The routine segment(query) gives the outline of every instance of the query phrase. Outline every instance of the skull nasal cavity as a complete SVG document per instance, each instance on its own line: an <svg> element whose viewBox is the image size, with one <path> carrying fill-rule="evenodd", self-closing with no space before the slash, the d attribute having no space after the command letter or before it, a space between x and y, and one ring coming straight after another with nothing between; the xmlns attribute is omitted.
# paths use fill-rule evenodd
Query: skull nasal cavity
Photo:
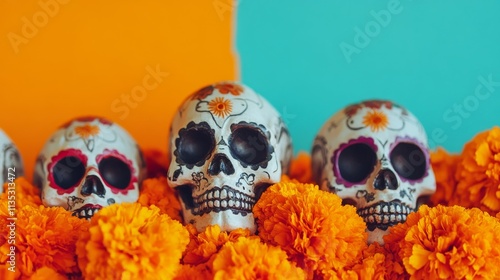
<svg viewBox="0 0 500 280"><path fill-rule="evenodd" d="M225 173L227 175L231 175L235 173L235 170L232 164L225 154L223 154L219 153L214 156L214 158L210 164L208 169L208 173L213 176L218 174L221 172Z"/></svg>
<svg viewBox="0 0 500 280"><path fill-rule="evenodd" d="M378 174L375 179L374 185L375 189L379 190L383 190L387 188L393 190L397 189L398 187L398 183L395 173L388 169L382 169Z"/></svg>
<svg viewBox="0 0 500 280"><path fill-rule="evenodd" d="M93 175L88 175L90 176L87 176L81 190L81 194L87 196L93 194L95 194L101 197L103 197L104 196L106 192L104 186L101 181L97 176Z"/></svg>

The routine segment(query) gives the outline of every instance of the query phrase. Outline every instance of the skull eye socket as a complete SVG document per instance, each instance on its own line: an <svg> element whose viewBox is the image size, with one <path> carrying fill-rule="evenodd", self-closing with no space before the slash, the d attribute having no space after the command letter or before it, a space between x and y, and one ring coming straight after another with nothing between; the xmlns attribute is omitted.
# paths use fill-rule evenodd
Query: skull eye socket
<svg viewBox="0 0 500 280"><path fill-rule="evenodd" d="M185 163L194 165L204 161L209 155L215 145L215 142L209 130L202 126L199 126L184 131L180 137L177 149L178 155L181 160Z"/></svg>
<svg viewBox="0 0 500 280"><path fill-rule="evenodd" d="M68 189L75 186L80 182L83 177L85 173L85 166L83 162L77 157L73 156L65 156L57 161L52 170L54 181L56 185L63 189Z"/></svg>
<svg viewBox="0 0 500 280"><path fill-rule="evenodd" d="M229 141L230 151L233 157L240 161L245 165L256 165L261 163L267 160L268 156L269 146L267 138L263 132L259 129L255 127L247 126L243 126L235 129L230 137Z"/></svg>
<svg viewBox="0 0 500 280"><path fill-rule="evenodd" d="M377 157L375 152L369 145L362 143L355 143L343 149L338 157L338 167L341 177L345 180L352 183L360 183L370 175L373 171L376 164Z"/></svg>
<svg viewBox="0 0 500 280"><path fill-rule="evenodd" d="M98 166L100 174L107 184L118 189L126 189L129 185L131 181L132 174L130 168L127 163L123 162L121 159L111 156L104 158L99 162Z"/></svg>
<svg viewBox="0 0 500 280"><path fill-rule="evenodd" d="M425 154L423 150L417 145L410 143L406 143L402 142L402 143L397 144L391 152L390 157L391 163L395 170L400 176L409 180L416 180L420 179L425 175L427 168L427 162Z"/></svg>

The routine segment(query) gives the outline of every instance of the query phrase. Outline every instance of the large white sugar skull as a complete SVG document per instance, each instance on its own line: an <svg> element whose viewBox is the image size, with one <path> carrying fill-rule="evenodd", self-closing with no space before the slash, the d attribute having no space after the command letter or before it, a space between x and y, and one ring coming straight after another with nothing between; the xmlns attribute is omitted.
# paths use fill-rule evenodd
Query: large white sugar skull
<svg viewBox="0 0 500 280"><path fill-rule="evenodd" d="M252 208L264 190L271 184L279 182L282 172L286 173L292 154L291 140L287 129L277 111L264 99L250 88L237 83L225 82L205 87L186 99L174 117L171 125L170 140L171 162L168 173L169 186L175 188L180 198L183 209L184 222L192 224L200 231L209 225L218 224L222 230L232 230L238 228L247 228L255 232L255 223L252 212Z"/></svg>
<svg viewBox="0 0 500 280"><path fill-rule="evenodd" d="M337 113L324 124L314 141L312 152L313 177L323 190L333 192L340 196L346 204L351 204L357 207L357 212L367 224L369 242L383 243L383 236L387 233L390 226L406 221L407 215L416 210L422 200L435 193L435 177L430 167L426 133L417 118L405 109L389 101L372 100L349 106Z"/></svg>
<svg viewBox="0 0 500 280"><path fill-rule="evenodd" d="M24 175L23 161L17 148L10 138L0 129L0 187L0 193L4 192L3 191L3 183L12 183L15 178L19 177Z"/></svg>
<svg viewBox="0 0 500 280"><path fill-rule="evenodd" d="M61 206L70 211L77 217L89 219L101 208L111 204L125 202L136 202L139 195L139 185L145 173L145 164L140 149L132 137L122 128L116 124L105 119L96 117L84 117L72 120L58 129L48 140L38 156L35 168L34 183L42 189L42 201L45 206Z"/></svg>

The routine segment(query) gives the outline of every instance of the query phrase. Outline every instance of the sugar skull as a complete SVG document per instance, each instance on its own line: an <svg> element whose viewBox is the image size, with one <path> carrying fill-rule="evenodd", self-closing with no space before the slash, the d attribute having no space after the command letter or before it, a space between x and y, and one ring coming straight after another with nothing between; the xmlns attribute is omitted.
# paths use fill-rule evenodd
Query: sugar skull
<svg viewBox="0 0 500 280"><path fill-rule="evenodd" d="M343 199L344 203L353 205L357 208L357 212L367 224L369 242L383 243L383 237L388 231L389 227L405 221L409 213L414 212L423 201L436 191L434 174L430 166L427 138L423 127L415 116L405 109L389 101L372 100L349 106L337 113L325 123L315 138L311 154L314 179L323 189L337 194Z"/></svg>
<svg viewBox="0 0 500 280"><path fill-rule="evenodd" d="M264 190L272 184L278 182L283 172L287 172L292 153L291 140L287 129L278 112L262 97L246 86L237 83L223 82L203 88L186 99L180 107L171 124L170 141L171 161L168 173L168 184L176 190L180 198L183 209L184 222L193 224L199 231L210 225L217 224L224 230L232 230L238 228L245 228L255 231L255 223L252 212L252 208Z"/></svg>
<svg viewBox="0 0 500 280"><path fill-rule="evenodd" d="M145 174L145 163L138 145L126 131L115 123L99 117L85 117L73 119L59 128L48 140L38 156L35 168L34 183L41 188L42 201L45 206L61 206L70 211L77 217L89 219L103 207L116 203L137 201L139 194L139 186Z"/></svg>
<svg viewBox="0 0 500 280"><path fill-rule="evenodd" d="M18 150L10 138L0 128L0 166L1 170L0 179L0 193L4 192L3 191L3 183L12 183L14 179L24 175L23 161Z"/></svg>

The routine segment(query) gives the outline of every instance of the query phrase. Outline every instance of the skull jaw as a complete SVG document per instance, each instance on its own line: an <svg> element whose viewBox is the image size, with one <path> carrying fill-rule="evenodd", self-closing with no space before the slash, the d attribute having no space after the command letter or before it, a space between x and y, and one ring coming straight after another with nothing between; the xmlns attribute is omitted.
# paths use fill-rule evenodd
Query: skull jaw
<svg viewBox="0 0 500 280"><path fill-rule="evenodd" d="M208 226L213 225L218 225L222 231L230 231L235 230L241 228L249 230L252 234L256 232L256 226L254 218L253 213L248 213L244 216L240 214L234 214L232 210L226 210L218 212L214 212L206 213L202 215L193 215L190 210L185 209L183 212L183 217L186 225L188 223L194 225L198 232L204 231Z"/></svg>

